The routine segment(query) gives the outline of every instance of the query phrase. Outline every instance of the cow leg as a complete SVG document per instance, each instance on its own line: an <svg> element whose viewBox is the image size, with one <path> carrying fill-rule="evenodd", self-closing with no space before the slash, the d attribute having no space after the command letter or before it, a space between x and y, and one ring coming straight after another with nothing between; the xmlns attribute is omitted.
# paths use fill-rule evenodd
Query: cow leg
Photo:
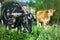
<svg viewBox="0 0 60 40"><path fill-rule="evenodd" d="M7 26L7 30L9 30L9 26Z"/></svg>
<svg viewBox="0 0 60 40"><path fill-rule="evenodd" d="M41 28L41 23L37 21L37 27L39 27L40 26Z"/></svg>
<svg viewBox="0 0 60 40"><path fill-rule="evenodd" d="M46 24L47 23L43 22L44 27L45 29Z"/></svg>
<svg viewBox="0 0 60 40"><path fill-rule="evenodd" d="M11 28L11 26L9 25L7 25L7 30L10 30Z"/></svg>
<svg viewBox="0 0 60 40"><path fill-rule="evenodd" d="M0 24L3 24L3 20L1 18L0 20Z"/></svg>
<svg viewBox="0 0 60 40"><path fill-rule="evenodd" d="M47 26L47 21L44 21L43 24L45 29L47 29L47 27L46 24Z"/></svg>

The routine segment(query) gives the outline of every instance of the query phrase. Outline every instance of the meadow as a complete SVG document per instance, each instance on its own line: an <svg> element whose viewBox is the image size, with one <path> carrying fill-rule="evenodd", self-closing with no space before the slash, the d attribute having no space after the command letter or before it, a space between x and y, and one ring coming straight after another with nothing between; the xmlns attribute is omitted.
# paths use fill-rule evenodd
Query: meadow
<svg viewBox="0 0 60 40"><path fill-rule="evenodd" d="M0 25L0 40L60 40L60 27L58 27L50 26L46 31L43 27L42 25L42 27L38 27L35 25L32 26L32 32L30 33L21 31L19 34L18 32L14 30L14 31L11 30L7 31L5 26L1 24Z"/></svg>

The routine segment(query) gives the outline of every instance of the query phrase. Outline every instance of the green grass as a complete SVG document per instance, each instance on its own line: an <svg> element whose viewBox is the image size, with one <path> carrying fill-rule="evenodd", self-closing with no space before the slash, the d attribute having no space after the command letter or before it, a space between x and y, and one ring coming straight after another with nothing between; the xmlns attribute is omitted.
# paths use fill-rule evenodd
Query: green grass
<svg viewBox="0 0 60 40"><path fill-rule="evenodd" d="M60 27L54 28L56 27L51 26L46 30L42 27L38 27L35 25L32 26L32 33L24 32L17 33L17 31L12 31L11 33L11 30L7 31L5 26L4 25L0 25L0 40L38 40L36 39L41 40L60 40ZM9 36L8 34L9 32ZM39 38L39 36L40 36L40 37Z"/></svg>

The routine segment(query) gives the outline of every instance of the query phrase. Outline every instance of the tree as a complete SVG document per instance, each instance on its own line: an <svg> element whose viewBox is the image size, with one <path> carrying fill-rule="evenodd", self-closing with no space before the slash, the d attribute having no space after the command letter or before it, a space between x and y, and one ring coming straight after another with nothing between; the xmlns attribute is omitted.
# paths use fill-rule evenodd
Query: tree
<svg viewBox="0 0 60 40"><path fill-rule="evenodd" d="M18 2L18 0L4 0L2 3L2 10L5 6L6 5L11 1Z"/></svg>

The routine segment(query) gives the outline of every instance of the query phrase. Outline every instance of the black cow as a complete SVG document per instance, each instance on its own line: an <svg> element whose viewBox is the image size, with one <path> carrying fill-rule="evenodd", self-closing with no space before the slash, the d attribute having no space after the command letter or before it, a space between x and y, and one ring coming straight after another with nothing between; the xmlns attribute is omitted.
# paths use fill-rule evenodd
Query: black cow
<svg viewBox="0 0 60 40"><path fill-rule="evenodd" d="M8 28L12 27L16 28L17 26L18 30L21 26L21 25L25 28L30 32L31 32L32 28L32 24L31 24L33 16L31 13L25 14L24 10L22 8L20 4L19 6L19 4L14 2L10 2L10 4L9 2L3 10L2 13L2 18L3 22L7 27ZM19 26L20 26L20 27L19 28Z"/></svg>

